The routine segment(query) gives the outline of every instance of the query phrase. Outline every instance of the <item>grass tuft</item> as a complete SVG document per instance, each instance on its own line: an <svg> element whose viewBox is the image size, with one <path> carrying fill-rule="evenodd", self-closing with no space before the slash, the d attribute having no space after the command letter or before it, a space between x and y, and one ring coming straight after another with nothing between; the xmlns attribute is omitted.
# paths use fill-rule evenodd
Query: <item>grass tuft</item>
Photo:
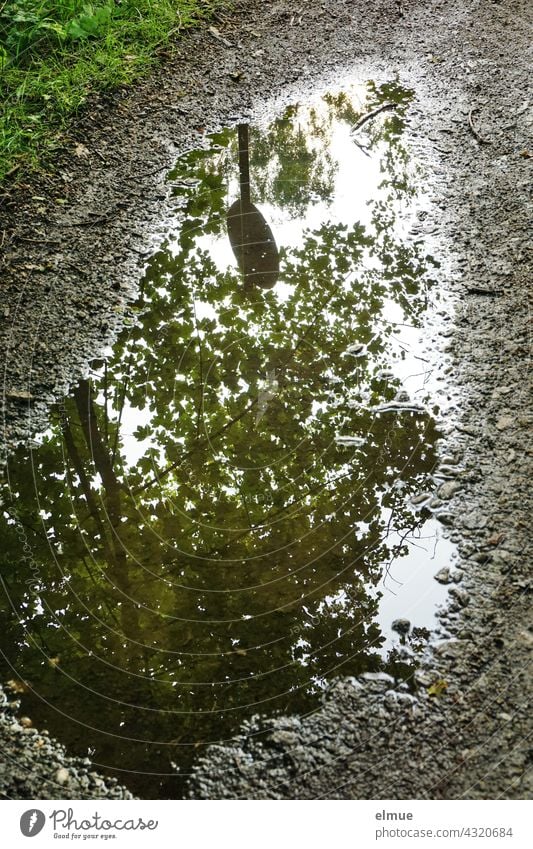
<svg viewBox="0 0 533 849"><path fill-rule="evenodd" d="M0 122L0 182L20 165L35 167L61 144L60 139L70 120L92 93L130 83L147 72L156 59L158 49L172 42L179 33L206 19L218 8L228 4L226 0L69 0L0 0L0 96L2 104L2 118Z"/></svg>

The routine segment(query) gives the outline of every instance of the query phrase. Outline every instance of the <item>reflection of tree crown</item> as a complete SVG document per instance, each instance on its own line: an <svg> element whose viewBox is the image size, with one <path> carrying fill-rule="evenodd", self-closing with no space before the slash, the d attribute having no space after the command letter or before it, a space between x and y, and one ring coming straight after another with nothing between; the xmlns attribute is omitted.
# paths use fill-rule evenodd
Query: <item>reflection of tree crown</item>
<svg viewBox="0 0 533 849"><path fill-rule="evenodd" d="M374 409L394 398L400 382L383 376L401 354L393 347L394 324L387 315L391 304L415 325L424 306L426 263L414 246L401 242L396 233L397 198L412 193L398 136L402 110L368 133L380 155L383 183L368 225L327 221L304 234L301 246L281 251L282 299L277 290L244 293L237 271L219 266L209 246L223 232L233 133L217 134L212 149L183 156L172 176L181 199L179 234L157 251L149 262L132 325L118 338L112 358L73 392L32 459L34 479L27 473L28 458L21 450L10 463L10 486L17 513L4 512L2 572L14 609L2 612L3 638L15 665L43 691L69 704L81 722L102 727L135 739L165 739L190 745L231 734L243 717L259 711L308 710L326 678L383 666L377 651L383 639L374 621L378 600L372 592L386 564L404 548L389 541L391 527L406 532L418 523L406 506L406 497L422 488L434 465L436 432L428 413L405 413L392 420ZM335 119L354 125L361 115L344 95L324 99L327 109L309 112L306 133L300 128L298 106L266 130L251 133L251 166L257 197L278 207L288 219L300 213L317 197L328 203L335 165L328 153L328 134ZM143 746L94 733L103 754L135 768ZM38 601L25 584L29 563L21 560L17 525L23 525L39 568ZM384 87L370 91L370 103L402 94ZM52 710L48 715L51 729L59 720ZM336 437L353 436L351 446Z"/></svg>

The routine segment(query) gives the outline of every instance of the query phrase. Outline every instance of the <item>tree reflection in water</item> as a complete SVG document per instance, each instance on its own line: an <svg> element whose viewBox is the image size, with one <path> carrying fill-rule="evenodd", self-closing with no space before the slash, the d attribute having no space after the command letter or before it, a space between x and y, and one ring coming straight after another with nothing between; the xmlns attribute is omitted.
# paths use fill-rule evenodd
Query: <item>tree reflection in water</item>
<svg viewBox="0 0 533 849"><path fill-rule="evenodd" d="M422 521L407 508L408 496L426 486L435 462L436 431L430 414L416 407L395 415L375 413L378 406L393 401L402 382L389 374L404 355L395 341L399 323L419 324L425 304L427 259L398 235L398 213L413 193L400 137L410 92L370 85L359 104L346 95L325 96L316 110L294 107L265 130L250 128L250 169L256 195L279 238L279 280L273 288L245 286L232 258L227 259L226 212L237 181L237 133L230 129L213 137L209 149L184 155L171 174L178 205L176 227L148 263L132 321L118 340L110 358L98 364L56 411L38 449L13 455L4 492L2 573L5 595L1 618L2 677L14 680L28 713L80 755L93 746L95 763L111 768L141 796L179 796L181 782L164 776L173 760L185 772L204 743L229 737L252 714L313 710L326 682L336 676L383 668L401 675L406 671L394 656L382 657L375 588L387 563L406 549L390 542L389 531L414 532ZM354 127L363 112L395 97L398 109L369 124L361 136L380 173L365 224L331 215L338 169L331 142L333 131ZM302 223L297 245L283 242L293 221ZM306 218L319 210L321 224L305 229ZM21 556L20 527L33 553Z"/></svg>

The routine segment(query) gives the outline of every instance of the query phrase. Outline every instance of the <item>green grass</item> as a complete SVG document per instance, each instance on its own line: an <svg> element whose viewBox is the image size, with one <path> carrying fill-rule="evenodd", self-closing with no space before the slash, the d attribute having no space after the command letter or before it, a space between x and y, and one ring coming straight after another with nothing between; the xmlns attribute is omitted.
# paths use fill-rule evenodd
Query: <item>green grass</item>
<svg viewBox="0 0 533 849"><path fill-rule="evenodd" d="M0 129L0 181L19 167L35 167L61 146L63 137L71 119L93 93L129 83L148 71L157 58L157 50L174 41L179 33L205 19L216 9L228 4L226 0L67 0L0 0L0 95L2 106Z"/></svg>

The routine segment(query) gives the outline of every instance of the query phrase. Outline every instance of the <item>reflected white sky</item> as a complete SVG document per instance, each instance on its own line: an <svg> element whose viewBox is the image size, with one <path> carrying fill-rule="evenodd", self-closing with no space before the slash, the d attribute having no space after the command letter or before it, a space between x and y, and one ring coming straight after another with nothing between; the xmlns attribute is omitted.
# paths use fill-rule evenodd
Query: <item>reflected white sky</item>
<svg viewBox="0 0 533 849"><path fill-rule="evenodd" d="M391 626L394 619L407 618L413 627L435 629L437 606L443 603L447 594L447 588L434 579L434 575L444 566L449 566L451 561L455 556L455 545L443 535L442 525L435 518L429 518L415 535L411 535L403 541L410 549L407 554L392 561L376 589L383 594L379 604L377 621L386 640L382 651L386 651L399 643L399 635L392 630ZM394 531L389 538L391 546L400 542L400 535Z"/></svg>
<svg viewBox="0 0 533 849"><path fill-rule="evenodd" d="M354 142L348 124L334 117L326 148L322 139L311 136L308 145L329 155L335 164L334 189L330 200L326 202L317 198L306 209L303 215L295 217L285 208L267 203L261 204L260 209L273 231L279 248L296 248L302 244L304 232L319 227L326 222L339 223L351 226L357 222L370 225L372 214L372 202L386 197L379 187L385 176L380 165L385 146L381 141L369 157ZM379 335L384 325L392 323L395 329L389 345L390 372L401 381L402 387L414 401L425 403L436 388L433 379L434 368L424 353L421 329L405 325L401 308L391 300L385 299L382 315L375 320L375 332ZM122 414L123 455L127 466L133 467L149 446L149 441L139 442L134 434L137 428L149 422L148 412L127 407ZM197 246L208 253L219 271L236 268L236 261L227 235L206 235L199 232L196 241ZM294 121L304 134L308 126L314 120L323 121L327 112L327 105L320 97L307 106L301 104ZM403 235L408 229L415 209L399 199L395 204L395 236ZM216 320L218 314L213 305L192 294L197 320L208 317ZM227 207L239 196L238 168L236 164L227 185ZM280 279L273 290L279 301L285 301L294 291ZM354 86L349 93L355 106L364 101L366 87ZM178 253L178 235L169 243L169 250ZM227 152L214 152L214 158L227 156ZM365 261L368 267L376 262L368 257ZM179 220L173 227L174 233L179 232ZM253 169L251 177L253 199ZM354 372L358 366L354 358Z"/></svg>

